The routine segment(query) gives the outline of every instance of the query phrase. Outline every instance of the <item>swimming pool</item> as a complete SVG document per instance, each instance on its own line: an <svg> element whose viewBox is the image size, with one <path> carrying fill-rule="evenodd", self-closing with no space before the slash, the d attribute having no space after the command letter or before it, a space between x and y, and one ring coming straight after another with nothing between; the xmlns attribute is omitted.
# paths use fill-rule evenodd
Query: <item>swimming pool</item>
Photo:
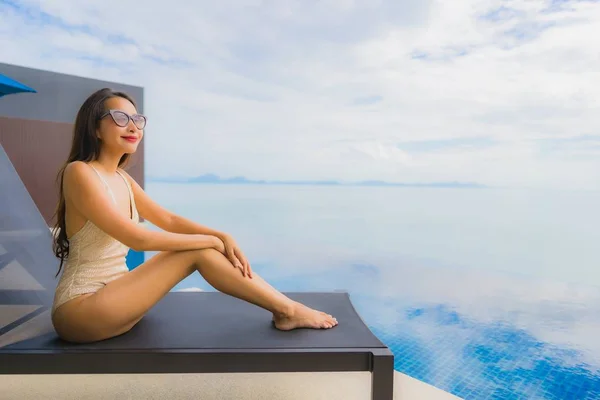
<svg viewBox="0 0 600 400"><path fill-rule="evenodd" d="M233 234L252 262L255 270L282 291L347 290L361 315L375 334L391 348L395 355L396 370L466 399L600 399L600 272L594 268L600 261L594 250L597 239L594 228L600 216L588 212L600 198L598 193L557 193L491 190L240 186L149 183L146 190L163 205L197 221ZM199 275L190 276L175 289L194 287L213 290Z"/></svg>

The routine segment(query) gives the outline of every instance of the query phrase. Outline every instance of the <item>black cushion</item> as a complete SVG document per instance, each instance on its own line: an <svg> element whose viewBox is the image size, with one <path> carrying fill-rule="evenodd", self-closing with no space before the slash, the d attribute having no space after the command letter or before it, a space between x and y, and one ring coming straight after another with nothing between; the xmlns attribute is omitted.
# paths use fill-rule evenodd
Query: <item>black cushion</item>
<svg viewBox="0 0 600 400"><path fill-rule="evenodd" d="M322 330L308 329L299 329L291 331L281 331L272 326L270 313L256 306L219 292L172 292L166 296L130 331L117 337L89 344L72 344L59 339L54 332L7 346L3 349L41 350L48 351L74 350L89 351L104 349L224 349L237 349L346 348L381 348L385 347L363 322L355 310L347 293L285 293L291 298L312 307L331 314L338 319L339 325L331 329Z"/></svg>

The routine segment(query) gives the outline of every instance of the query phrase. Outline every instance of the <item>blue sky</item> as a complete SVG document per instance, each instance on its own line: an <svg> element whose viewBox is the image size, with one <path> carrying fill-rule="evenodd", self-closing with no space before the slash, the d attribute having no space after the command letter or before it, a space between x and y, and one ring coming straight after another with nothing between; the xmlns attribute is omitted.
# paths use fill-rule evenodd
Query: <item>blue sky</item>
<svg viewBox="0 0 600 400"><path fill-rule="evenodd" d="M520 0L466 0L458 2L435 0L347 0L299 1L285 0L187 1L174 7L168 2L149 0L142 6L132 0L77 3L55 0L0 1L0 61L8 63L145 86L145 111L151 119L145 137L149 176L214 173L224 176L242 175L256 179L378 179L403 182L466 181L498 186L600 188L600 1Z"/></svg>

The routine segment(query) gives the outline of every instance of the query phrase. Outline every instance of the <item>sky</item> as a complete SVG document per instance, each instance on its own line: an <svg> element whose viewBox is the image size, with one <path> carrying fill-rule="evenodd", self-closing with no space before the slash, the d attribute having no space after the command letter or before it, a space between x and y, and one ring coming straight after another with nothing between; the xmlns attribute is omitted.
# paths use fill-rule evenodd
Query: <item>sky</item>
<svg viewBox="0 0 600 400"><path fill-rule="evenodd" d="M600 1L536 0L320 0L282 0L164 1L107 0L100 2L75 2L63 0L0 0L0 62L136 85L144 86L144 111L150 119L144 136L148 177L187 176L215 173L223 177L244 176L253 179L334 179L345 181L376 179L398 182L473 182L494 186L583 189L600 190Z"/></svg>

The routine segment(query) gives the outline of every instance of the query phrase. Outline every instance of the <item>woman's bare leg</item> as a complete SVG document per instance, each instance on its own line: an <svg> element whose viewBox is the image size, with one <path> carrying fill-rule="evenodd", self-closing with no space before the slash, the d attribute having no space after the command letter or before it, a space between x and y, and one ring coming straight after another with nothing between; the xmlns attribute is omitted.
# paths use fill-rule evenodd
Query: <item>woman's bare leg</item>
<svg viewBox="0 0 600 400"><path fill-rule="evenodd" d="M337 321L329 315L309 308L290 299L275 289L253 271L253 279L242 276L240 270L234 267L224 255L213 249L176 252L164 252L160 253L120 278L110 283L94 294L81 296L65 304L56 311L55 325L60 334L68 340L77 341L91 341L100 340L126 332L138 322L146 312L170 291L174 286L196 270L217 290L249 302L272 312L276 327L285 330L303 327L312 328L329 328L337 325Z"/></svg>
<svg viewBox="0 0 600 400"><path fill-rule="evenodd" d="M257 274L253 272L253 279L245 278L239 269L235 268L223 254L215 250L211 250L206 256L196 267L202 276L216 289L222 292L254 304L272 312L275 326L282 330L289 330L302 327L309 328L330 328L337 325L337 320L328 314L311 309L290 299L275 289Z"/></svg>

